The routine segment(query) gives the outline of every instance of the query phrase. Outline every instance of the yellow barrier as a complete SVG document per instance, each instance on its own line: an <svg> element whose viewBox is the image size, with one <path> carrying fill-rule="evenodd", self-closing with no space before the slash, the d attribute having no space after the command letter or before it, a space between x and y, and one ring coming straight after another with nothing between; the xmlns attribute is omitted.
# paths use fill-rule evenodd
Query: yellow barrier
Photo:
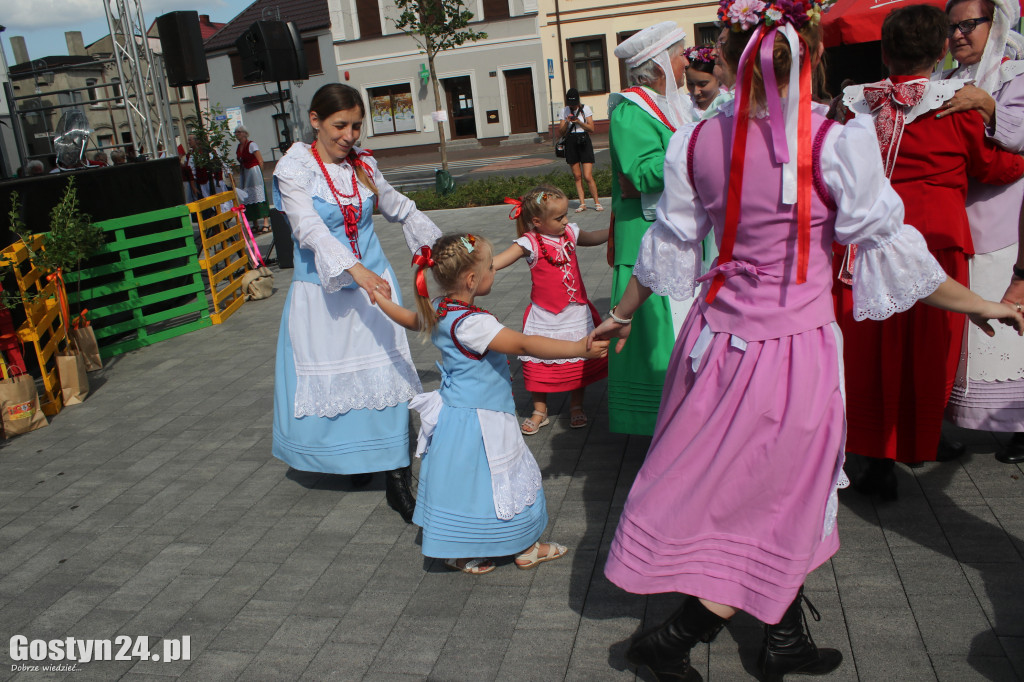
<svg viewBox="0 0 1024 682"><path fill-rule="evenodd" d="M186 205L197 221L202 244L202 253L199 262L207 275L213 309L210 317L214 324L222 323L243 305L245 297L241 288L242 277L250 266L243 239L240 222L233 211L221 212L221 204L228 203L238 206L235 192L228 191ZM208 218L203 218L203 213L211 210L215 213Z"/></svg>
<svg viewBox="0 0 1024 682"><path fill-rule="evenodd" d="M42 411L50 417L60 412L63 406L60 380L56 367L56 354L62 344L66 344L66 330L57 298L57 279L48 280L45 273L33 265L30 251L37 252L43 248L44 236L39 234L33 236L29 245L20 240L0 251L0 265L12 266L22 298L26 319L17 330L18 337L24 343L32 342L42 376L44 395L40 396Z"/></svg>

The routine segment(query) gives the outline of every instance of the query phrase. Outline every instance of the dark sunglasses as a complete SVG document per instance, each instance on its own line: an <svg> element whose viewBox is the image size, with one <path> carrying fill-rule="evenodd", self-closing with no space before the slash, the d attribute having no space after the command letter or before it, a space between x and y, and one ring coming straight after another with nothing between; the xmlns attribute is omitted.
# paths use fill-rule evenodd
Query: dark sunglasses
<svg viewBox="0 0 1024 682"><path fill-rule="evenodd" d="M952 38L958 29L964 37L965 36L973 32L979 24L985 23L992 20L988 18L981 17L977 18L967 19L955 24L948 25L947 33L948 37Z"/></svg>

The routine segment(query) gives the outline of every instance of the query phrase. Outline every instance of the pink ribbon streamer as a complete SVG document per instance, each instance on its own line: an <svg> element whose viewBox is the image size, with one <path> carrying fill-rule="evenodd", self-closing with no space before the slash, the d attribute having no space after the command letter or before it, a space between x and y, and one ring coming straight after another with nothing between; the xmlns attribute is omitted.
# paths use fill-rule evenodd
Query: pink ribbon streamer
<svg viewBox="0 0 1024 682"><path fill-rule="evenodd" d="M769 113L769 124L772 136L774 156L776 163L789 163L788 145L782 108L775 75L773 54L775 39L778 33L778 29L771 29L766 35L760 47L760 57L764 87ZM793 61L795 66L796 57Z"/></svg>
<svg viewBox="0 0 1024 682"><path fill-rule="evenodd" d="M254 236L252 232L246 216L244 206L234 206L231 210L237 214L235 218L239 219L243 227L242 234L251 262L257 264L261 267L266 267L264 263Z"/></svg>

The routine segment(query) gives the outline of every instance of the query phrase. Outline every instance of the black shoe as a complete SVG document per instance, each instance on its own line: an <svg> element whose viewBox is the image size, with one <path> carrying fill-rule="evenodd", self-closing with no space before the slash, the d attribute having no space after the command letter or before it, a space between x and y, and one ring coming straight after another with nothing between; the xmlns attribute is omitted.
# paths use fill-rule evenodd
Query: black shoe
<svg viewBox="0 0 1024 682"><path fill-rule="evenodd" d="M819 649L814 643L806 626L806 616L800 602L805 602L814 620L820 621L821 616L804 594L802 586L796 598L777 625L766 625L764 643L759 659L759 669L764 682L781 682L786 674L825 675L838 668L842 661L842 654L838 650L825 648Z"/></svg>
<svg viewBox="0 0 1024 682"><path fill-rule="evenodd" d="M411 467L409 466L386 472L386 500L389 506L400 514L407 523L411 523L415 507L415 500L411 487Z"/></svg>
<svg viewBox="0 0 1024 682"><path fill-rule="evenodd" d="M936 455L936 461L941 462L945 462L954 460L964 455L966 451L966 445L962 442L950 439L943 435L940 440Z"/></svg>
<svg viewBox="0 0 1024 682"><path fill-rule="evenodd" d="M1011 464L1016 464L1024 462L1024 432L1016 432L1010 439L1006 446L996 453L995 458L1001 462Z"/></svg>
<svg viewBox="0 0 1024 682"><path fill-rule="evenodd" d="M625 655L628 661L636 666L646 666L659 682L702 682L702 677L690 664L690 651L699 641L710 642L728 621L711 612L695 597L688 596L681 607L663 624L640 635L634 639Z"/></svg>
<svg viewBox="0 0 1024 682"><path fill-rule="evenodd" d="M372 481L373 473L362 473L358 474L353 474L348 477L353 488L358 489L364 488Z"/></svg>
<svg viewBox="0 0 1024 682"><path fill-rule="evenodd" d="M898 497L898 482L895 472L895 460L871 458L866 468L854 481L852 487L858 492L869 497L878 495L883 501L895 501Z"/></svg>

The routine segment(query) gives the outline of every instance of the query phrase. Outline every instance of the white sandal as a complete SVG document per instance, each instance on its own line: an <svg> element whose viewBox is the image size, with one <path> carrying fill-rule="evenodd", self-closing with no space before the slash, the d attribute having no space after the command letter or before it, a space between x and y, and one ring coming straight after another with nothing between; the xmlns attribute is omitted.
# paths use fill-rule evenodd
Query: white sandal
<svg viewBox="0 0 1024 682"><path fill-rule="evenodd" d="M530 417L522 422L521 427L521 432L525 435L534 435L544 426L549 425L550 422L547 413L536 410L534 410ZM538 421L533 420L534 415L542 415L542 420Z"/></svg>
<svg viewBox="0 0 1024 682"><path fill-rule="evenodd" d="M525 570L532 569L541 563L558 559L567 554L568 548L557 543L550 542L546 543L547 549L545 556L541 557L540 554L541 543L538 541L527 551L517 556L514 563L518 569ZM524 565L519 563L520 560L527 560L530 562Z"/></svg>

